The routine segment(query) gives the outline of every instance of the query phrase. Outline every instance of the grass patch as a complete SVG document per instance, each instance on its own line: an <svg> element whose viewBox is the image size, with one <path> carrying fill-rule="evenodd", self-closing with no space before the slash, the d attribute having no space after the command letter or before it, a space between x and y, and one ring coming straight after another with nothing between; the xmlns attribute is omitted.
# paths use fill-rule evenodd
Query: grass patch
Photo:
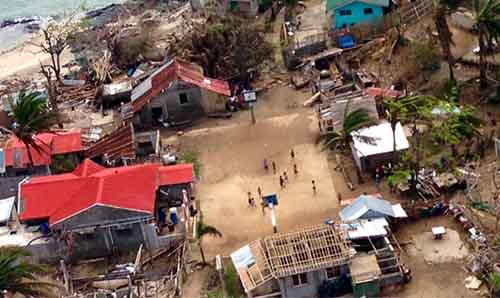
<svg viewBox="0 0 500 298"><path fill-rule="evenodd" d="M179 158L179 162L184 164L191 163L193 164L195 175L200 178L201 163L198 158L198 154L194 151L188 150L190 151L187 151L183 152Z"/></svg>
<svg viewBox="0 0 500 298"><path fill-rule="evenodd" d="M226 285L227 293L229 298L239 298L246 297L244 291L240 282L238 274L234 266L231 261L225 261L225 267L224 278ZM218 287L208 292L208 298L223 298L223 291L219 283Z"/></svg>

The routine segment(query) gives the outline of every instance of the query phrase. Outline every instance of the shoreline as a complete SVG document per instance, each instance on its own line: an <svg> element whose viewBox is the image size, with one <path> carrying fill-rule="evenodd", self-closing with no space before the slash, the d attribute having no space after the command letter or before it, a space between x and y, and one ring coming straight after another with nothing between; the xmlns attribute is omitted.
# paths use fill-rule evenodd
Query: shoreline
<svg viewBox="0 0 500 298"><path fill-rule="evenodd" d="M23 78L34 78L38 76L40 68L40 63L46 63L50 60L50 56L47 54L42 52L41 49L34 44L42 38L40 31L29 34L31 35L27 40L23 41L11 48L0 50L0 81L7 80L18 77ZM122 1L118 0L107 5L82 12L78 15L78 20L86 18L94 20L119 7L130 1ZM74 56L71 52L71 48L67 48L61 56L61 64L65 64L75 60ZM5 29L5 28L0 28L0 30ZM62 19L57 21L63 21ZM27 26L29 23L25 23Z"/></svg>

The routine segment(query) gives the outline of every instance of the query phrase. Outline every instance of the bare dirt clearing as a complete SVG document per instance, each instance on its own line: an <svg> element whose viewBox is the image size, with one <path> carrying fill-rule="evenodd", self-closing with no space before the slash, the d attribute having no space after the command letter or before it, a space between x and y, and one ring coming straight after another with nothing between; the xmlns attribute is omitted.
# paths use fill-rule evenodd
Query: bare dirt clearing
<svg viewBox="0 0 500 298"><path fill-rule="evenodd" d="M325 153L316 144L317 126L313 111L309 109L297 108L288 108L288 100L303 101L308 95L286 88L276 88L264 95L256 110L258 124L251 126L246 112L241 112L233 119L226 122L221 126L191 130L182 137L182 149L195 149L199 154L202 165L202 175L197 194L200 200L205 222L218 228L224 234L221 239L207 238L205 242L207 256L212 256L219 253L226 255L249 242L273 232L268 208L263 216L256 189L260 186L264 195L276 193L279 199L279 206L277 206L278 230L283 231L297 229L298 227L321 223L329 218L336 217L339 209ZM277 163L277 174L273 176L272 167L267 174L263 168L264 157ZM285 190L281 190L278 176L286 171L290 181ZM249 190L256 199L257 208L248 208L247 195ZM293 163L297 164L299 173L296 177L293 172ZM313 195L312 180L316 181L317 195ZM297 157L292 160L290 153L292 147Z"/></svg>

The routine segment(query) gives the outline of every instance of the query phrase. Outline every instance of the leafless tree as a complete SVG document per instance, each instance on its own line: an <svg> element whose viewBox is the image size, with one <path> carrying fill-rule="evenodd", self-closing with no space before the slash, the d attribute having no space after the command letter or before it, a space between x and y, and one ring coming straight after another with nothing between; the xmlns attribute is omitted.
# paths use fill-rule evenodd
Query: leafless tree
<svg viewBox="0 0 500 298"><path fill-rule="evenodd" d="M50 22L45 28L41 29L42 37L41 41L33 44L41 49L41 51L49 55L51 59L50 65L49 65L53 72L57 81L61 81L61 55L68 46L72 36L76 31L78 27L77 23L74 20L76 13L69 17L63 22Z"/></svg>

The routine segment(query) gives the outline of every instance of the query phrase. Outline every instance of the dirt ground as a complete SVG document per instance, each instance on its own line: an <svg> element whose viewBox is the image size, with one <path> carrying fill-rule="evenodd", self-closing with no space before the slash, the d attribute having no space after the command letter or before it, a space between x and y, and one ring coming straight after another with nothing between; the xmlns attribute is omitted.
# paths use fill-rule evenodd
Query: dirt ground
<svg viewBox="0 0 500 298"><path fill-rule="evenodd" d="M441 298L462 297L464 298L481 297L481 293L486 290L484 286L478 291L469 290L464 287L464 279L470 275L464 270L464 257L467 249L461 240L464 235L459 225L455 222L451 216L442 216L429 219L423 219L413 223L406 224L397 231L397 235L399 242L403 244L411 243L403 246L406 252L402 256L403 261L412 269L412 281L400 290L385 293L387 297L422 298L426 297ZM433 226L443 226L447 229L447 233L444 237L443 242L439 240L433 240L430 231Z"/></svg>
<svg viewBox="0 0 500 298"><path fill-rule="evenodd" d="M256 189L260 186L264 195L277 193L279 202L276 211L279 231L293 230L303 226L321 223L330 218L336 217L339 209L325 153L316 144L318 130L313 110L300 107L290 108L290 100L300 103L307 98L308 94L295 91L287 87L279 87L260 97L256 110L257 123L251 126L248 111L242 111L233 119L212 124L210 128L195 128L185 133L181 140L183 149L193 149L198 152L202 165L201 181L198 185L197 195L200 200L205 222L218 228L223 234L223 238L210 238L205 241L206 256L212 257L216 254L227 255L244 245L260 237L272 233L270 211L267 207L263 216ZM267 174L263 168L264 157L277 163L277 174L273 175L271 168ZM280 189L278 176L286 171L290 180L285 189ZM259 205L255 208L249 208L247 200L250 191ZM299 174L295 177L293 170L293 163L297 164ZM313 195L312 180L316 182L317 194ZM289 153L292 147L296 155L293 161Z"/></svg>

